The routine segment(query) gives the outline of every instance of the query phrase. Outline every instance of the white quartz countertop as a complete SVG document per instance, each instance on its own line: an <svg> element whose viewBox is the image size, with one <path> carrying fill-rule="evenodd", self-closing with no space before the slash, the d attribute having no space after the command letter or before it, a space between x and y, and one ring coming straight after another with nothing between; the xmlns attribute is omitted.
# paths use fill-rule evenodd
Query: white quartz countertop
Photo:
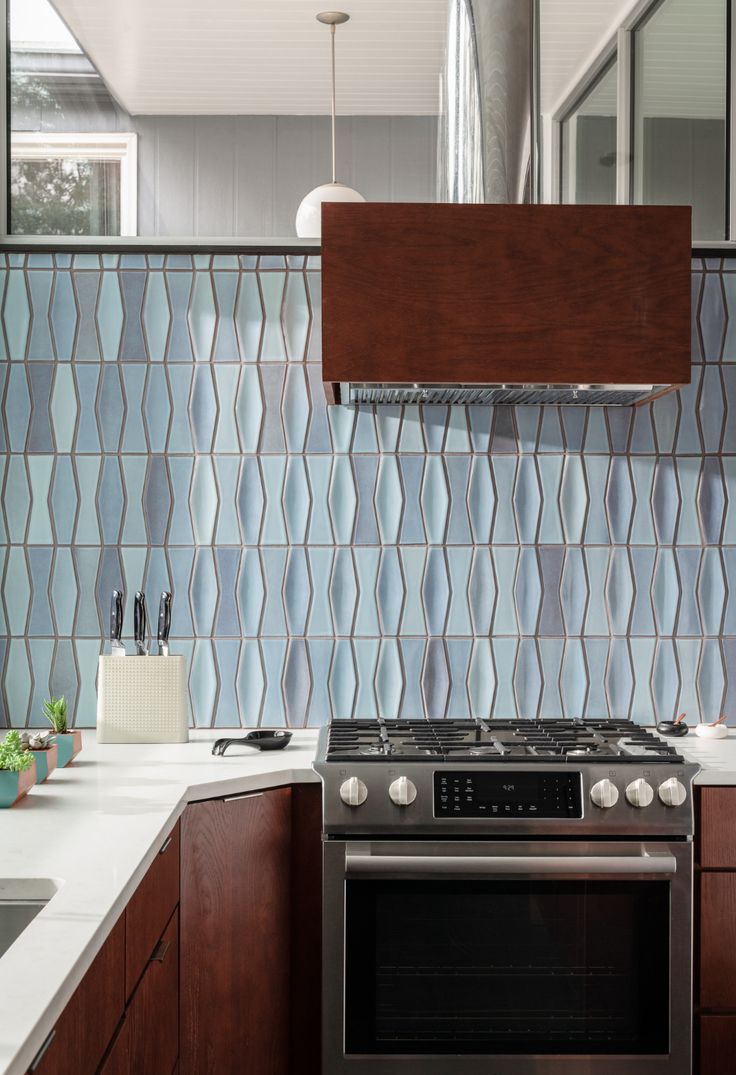
<svg viewBox="0 0 736 1075"><path fill-rule="evenodd" d="M98 745L93 731L84 732L84 749L71 767L58 771L43 785L35 787L26 799L10 810L0 810L0 900L4 879L53 880L59 887L57 893L0 960L0 1075L23 1075L154 858L164 838L189 802L257 789L318 780L311 767L317 743L317 730L296 731L285 751L258 753L248 748L233 748L223 759L211 756L212 741L223 735L240 735L238 730L192 731L189 745ZM684 756L702 767L697 784L736 785L736 728L723 740L700 740L691 733L682 740L668 739Z"/></svg>
<svg viewBox="0 0 736 1075"><path fill-rule="evenodd" d="M223 759L211 756L212 741L223 735L244 735L246 730L192 731L189 744L161 745L98 745L93 731L85 732L83 751L71 766L54 772L45 784L34 787L27 797L11 809L0 810L0 899L13 893L3 885L4 879L55 880L58 891L0 960L0 1072L4 1075L24 1074L148 868L163 841L188 802L264 788L318 780L311 768L317 742L317 730L296 731L284 750L269 753L233 747Z"/></svg>

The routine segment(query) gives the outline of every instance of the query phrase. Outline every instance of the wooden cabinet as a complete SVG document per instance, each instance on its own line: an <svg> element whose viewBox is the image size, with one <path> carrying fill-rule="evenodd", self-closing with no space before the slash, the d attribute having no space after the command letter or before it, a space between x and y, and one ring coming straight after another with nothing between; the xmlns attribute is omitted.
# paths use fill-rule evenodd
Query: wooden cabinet
<svg viewBox="0 0 736 1075"><path fill-rule="evenodd" d="M696 1039L700 1075L718 1075L733 1068L736 1051L736 787L700 787L697 798L696 889L697 940L699 944L696 961Z"/></svg>
<svg viewBox="0 0 736 1075"><path fill-rule="evenodd" d="M177 1061L179 1049L179 914L176 909L169 923L148 962L146 969L126 1014L126 1020L130 1026L130 1075L170 1075Z"/></svg>
<svg viewBox="0 0 736 1075"><path fill-rule="evenodd" d="M156 857L131 899L126 910L126 1000L130 998L146 967L151 954L162 935L179 901L179 877L180 827L178 823L163 842Z"/></svg>
<svg viewBox="0 0 736 1075"><path fill-rule="evenodd" d="M276 789L189 805L182 822L181 955L181 1074L191 1075L287 1075L289 1068L289 1022L291 907L291 788Z"/></svg>
<svg viewBox="0 0 736 1075"><path fill-rule="evenodd" d="M68 1075L73 1068L75 1075L94 1075L109 1043L123 1014L125 1000L124 992L125 923L122 915L103 945L29 1070L36 1075Z"/></svg>

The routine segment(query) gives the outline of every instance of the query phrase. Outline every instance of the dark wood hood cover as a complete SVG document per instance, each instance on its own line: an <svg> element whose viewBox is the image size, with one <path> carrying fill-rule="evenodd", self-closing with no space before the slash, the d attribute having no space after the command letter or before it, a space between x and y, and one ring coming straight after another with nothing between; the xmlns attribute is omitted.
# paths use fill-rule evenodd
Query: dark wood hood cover
<svg viewBox="0 0 736 1075"><path fill-rule="evenodd" d="M322 229L323 377L328 398L335 399L340 383L657 385L676 387L690 381L690 306L691 212L690 207L642 206L474 205L375 203L361 204L324 204Z"/></svg>

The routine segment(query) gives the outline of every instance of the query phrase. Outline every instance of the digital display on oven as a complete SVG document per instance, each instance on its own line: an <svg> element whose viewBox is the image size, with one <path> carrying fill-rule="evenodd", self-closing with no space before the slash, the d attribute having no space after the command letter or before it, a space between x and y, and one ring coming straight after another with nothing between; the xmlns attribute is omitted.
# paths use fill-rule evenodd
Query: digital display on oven
<svg viewBox="0 0 736 1075"><path fill-rule="evenodd" d="M434 773L434 816L461 818L582 818L581 773L520 772L508 773L469 771L443 771Z"/></svg>

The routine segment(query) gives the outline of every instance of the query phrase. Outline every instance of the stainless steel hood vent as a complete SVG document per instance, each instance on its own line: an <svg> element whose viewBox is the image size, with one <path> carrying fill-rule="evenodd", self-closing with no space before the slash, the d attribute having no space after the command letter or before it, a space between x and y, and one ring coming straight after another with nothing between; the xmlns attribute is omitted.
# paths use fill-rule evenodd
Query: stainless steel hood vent
<svg viewBox="0 0 736 1075"><path fill-rule="evenodd" d="M340 385L340 402L353 404L496 405L632 406L667 390L668 386L664 385L436 385L365 384L345 383Z"/></svg>

